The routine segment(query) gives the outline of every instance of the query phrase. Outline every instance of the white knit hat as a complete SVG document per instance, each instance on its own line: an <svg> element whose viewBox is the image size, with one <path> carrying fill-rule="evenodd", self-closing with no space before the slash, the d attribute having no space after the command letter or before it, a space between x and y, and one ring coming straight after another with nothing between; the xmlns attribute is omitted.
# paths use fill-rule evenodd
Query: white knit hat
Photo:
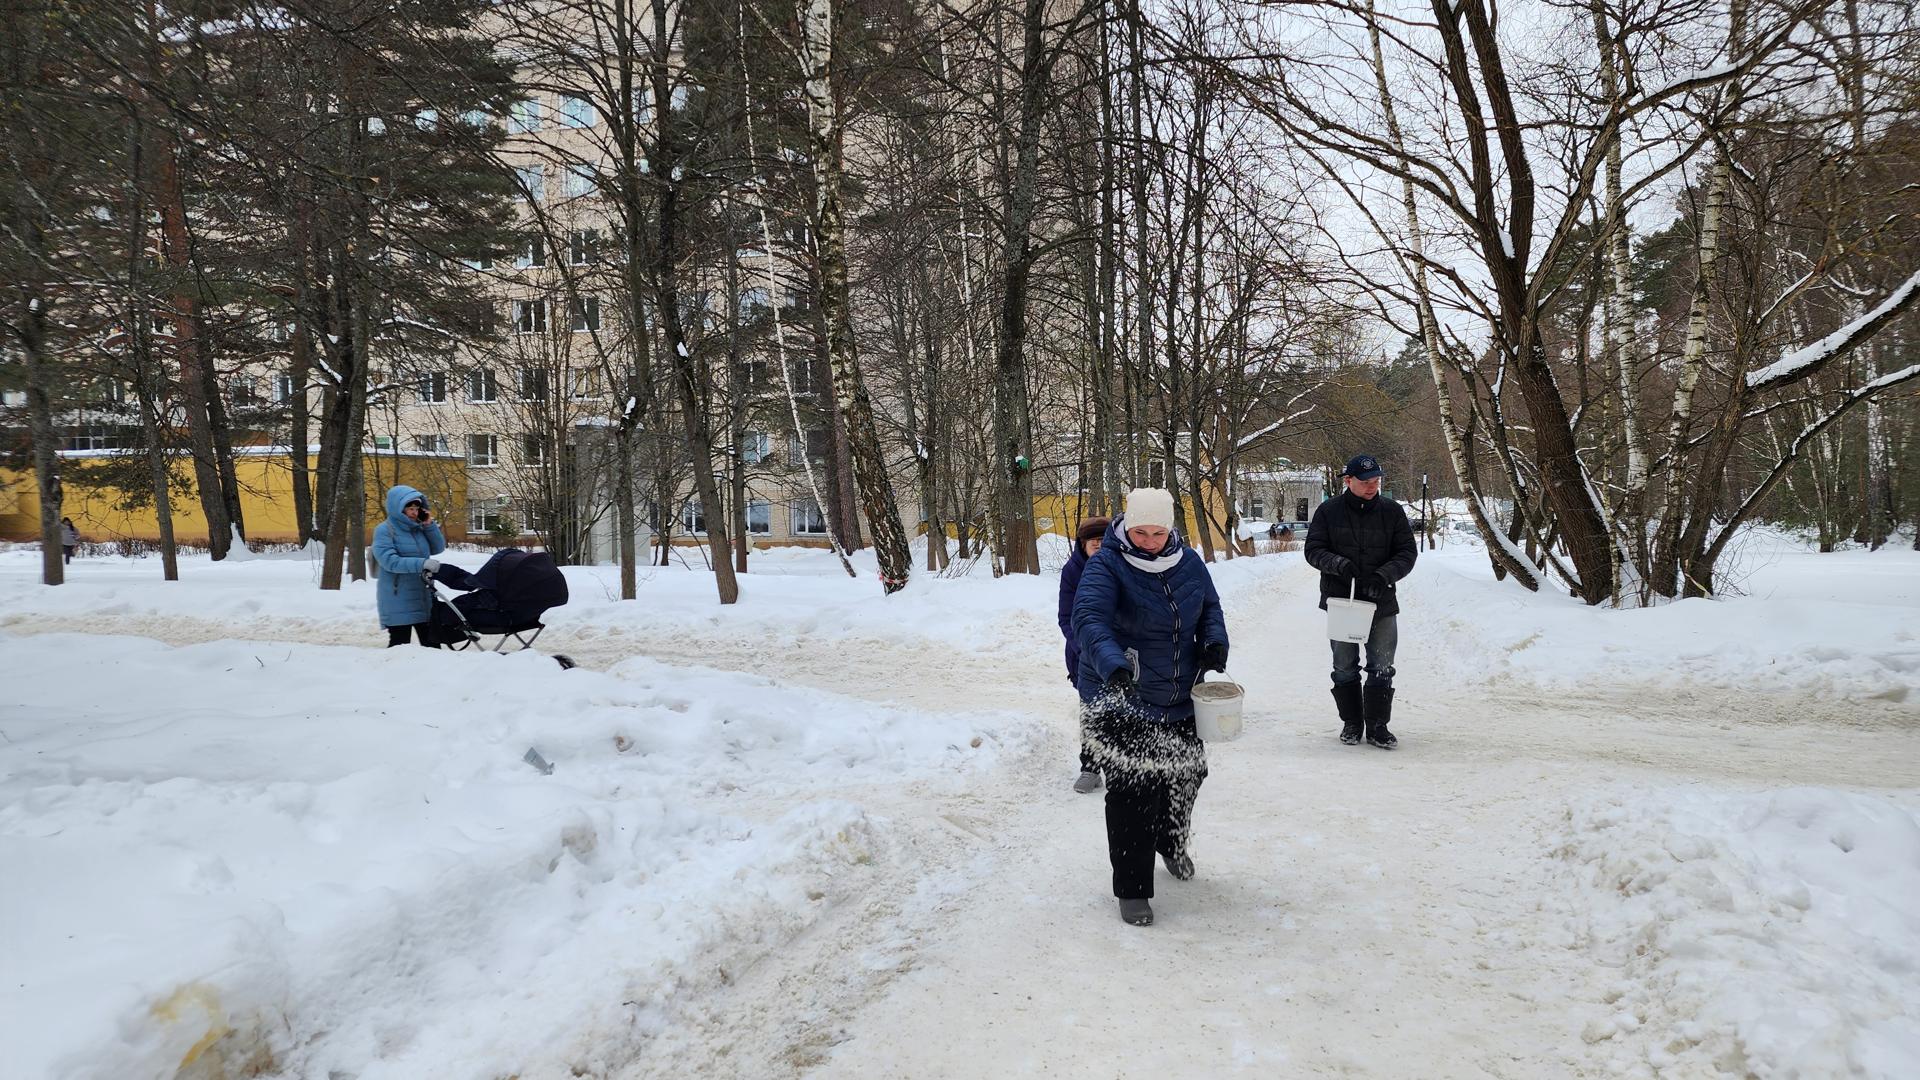
<svg viewBox="0 0 1920 1080"><path fill-rule="evenodd" d="M1135 488L1128 493L1125 503L1125 527L1130 528L1145 526L1157 526L1171 530L1175 529L1174 502L1172 494L1168 490L1157 488Z"/></svg>

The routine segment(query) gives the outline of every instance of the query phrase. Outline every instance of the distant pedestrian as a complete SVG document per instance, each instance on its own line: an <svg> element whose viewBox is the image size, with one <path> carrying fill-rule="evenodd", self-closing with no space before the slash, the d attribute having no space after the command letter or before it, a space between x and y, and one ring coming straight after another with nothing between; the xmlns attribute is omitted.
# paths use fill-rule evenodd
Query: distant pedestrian
<svg viewBox="0 0 1920 1080"><path fill-rule="evenodd" d="M1062 570L1059 593L1057 619L1065 639L1064 657L1070 683L1077 688L1079 684L1079 651L1072 626L1073 606L1078 586L1086 563L1102 546L1104 535L1110 523L1107 517L1092 517L1083 521L1077 530L1073 551ZM1083 732L1080 760L1081 771L1073 786L1075 793L1092 793L1102 786L1101 772L1089 753Z"/></svg>
<svg viewBox="0 0 1920 1080"><path fill-rule="evenodd" d="M80 540L76 527L69 517L62 517L60 526L61 540L65 564L70 564L78 547Z"/></svg>
<svg viewBox="0 0 1920 1080"><path fill-rule="evenodd" d="M1395 501L1380 494L1384 474L1376 458L1363 453L1350 459L1342 473L1345 492L1320 504L1311 520L1304 552L1306 560L1321 572L1319 607L1325 610L1328 597L1352 597L1376 604L1366 648L1366 684L1362 687L1358 643L1332 641L1332 692L1342 723L1341 742L1353 746L1364 738L1370 745L1391 750L1398 744L1388 725L1392 717L1394 662L1397 645L1397 583L1412 571L1418 551L1405 510Z"/></svg>
<svg viewBox="0 0 1920 1080"><path fill-rule="evenodd" d="M1194 803L1207 772L1204 750L1195 730L1191 690L1202 670L1225 670L1229 641L1218 596L1204 561L1184 545L1175 528L1174 501L1170 491L1149 488L1130 491L1123 515L1110 525L1100 550L1088 559L1073 606L1073 633L1080 649L1078 685L1091 752L1106 774L1106 820L1113 889L1122 919L1132 925L1151 925L1156 851L1176 880L1190 880L1196 871L1188 847Z"/></svg>
<svg viewBox="0 0 1920 1080"><path fill-rule="evenodd" d="M381 625L389 631L389 647L406 644L413 635L421 646L437 648L439 644L432 625L432 595L426 577L440 566L436 556L446 548L442 527L434 519L425 495L410 486L396 485L387 492L385 503L388 519L375 528L372 547L380 569L377 580L377 608Z"/></svg>

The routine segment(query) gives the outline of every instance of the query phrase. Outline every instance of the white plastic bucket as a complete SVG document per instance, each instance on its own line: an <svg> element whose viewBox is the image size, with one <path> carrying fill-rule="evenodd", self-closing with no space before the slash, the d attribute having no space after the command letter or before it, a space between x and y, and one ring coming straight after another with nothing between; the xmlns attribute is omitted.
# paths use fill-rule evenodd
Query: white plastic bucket
<svg viewBox="0 0 1920 1080"><path fill-rule="evenodd" d="M1208 742L1222 742L1236 740L1243 732L1243 708L1245 697L1243 688L1237 682L1197 682L1192 690L1196 731L1201 739Z"/></svg>
<svg viewBox="0 0 1920 1080"><path fill-rule="evenodd" d="M1328 636L1333 641L1362 644L1370 637L1372 624L1377 606L1372 602L1333 597L1326 600Z"/></svg>

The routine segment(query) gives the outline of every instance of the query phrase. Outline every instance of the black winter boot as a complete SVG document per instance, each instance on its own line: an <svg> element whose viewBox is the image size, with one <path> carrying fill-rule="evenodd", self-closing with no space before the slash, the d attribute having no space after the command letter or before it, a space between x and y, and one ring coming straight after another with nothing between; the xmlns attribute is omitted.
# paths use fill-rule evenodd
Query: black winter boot
<svg viewBox="0 0 1920 1080"><path fill-rule="evenodd" d="M1335 684L1331 690L1342 722L1340 741L1347 745L1356 745L1361 741L1363 728L1362 687L1359 681Z"/></svg>
<svg viewBox="0 0 1920 1080"><path fill-rule="evenodd" d="M1370 745L1393 750L1397 745L1397 738L1387 729L1391 718L1394 687L1370 680L1364 690L1364 705L1366 740Z"/></svg>

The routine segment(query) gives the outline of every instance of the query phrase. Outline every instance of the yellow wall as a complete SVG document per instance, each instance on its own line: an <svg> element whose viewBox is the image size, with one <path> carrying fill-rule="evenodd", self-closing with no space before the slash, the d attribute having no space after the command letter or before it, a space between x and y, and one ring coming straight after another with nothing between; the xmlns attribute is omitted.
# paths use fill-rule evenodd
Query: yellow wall
<svg viewBox="0 0 1920 1080"><path fill-rule="evenodd" d="M465 462L459 458L429 455L368 453L365 460L368 531L385 518L384 494L397 479L425 492L450 541L467 538L467 482ZM115 508L122 498L121 490L86 484L85 473L100 466L99 458L63 457L64 514L73 520L84 542L110 542L125 539L158 540L157 517L151 504L131 511ZM257 453L238 450L235 465L247 538L254 541L287 543L298 541L293 509L291 461L286 453ZM0 468L0 538L27 541L39 539L39 504L32 472ZM206 521L198 500L189 489L172 491L174 536L182 543L205 544L208 538Z"/></svg>
<svg viewBox="0 0 1920 1080"><path fill-rule="evenodd" d="M1086 515L1082 510L1082 499L1079 495L1063 496L1036 496L1034 503L1035 527L1041 534L1050 533L1068 537L1073 536L1078 524ZM1224 502L1217 488L1210 484L1203 489L1203 496L1207 502L1210 527L1217 544L1220 540L1218 521L1223 517ZM1180 534L1190 540L1196 536L1193 508L1188 504L1185 492L1180 492L1179 499L1183 516Z"/></svg>

